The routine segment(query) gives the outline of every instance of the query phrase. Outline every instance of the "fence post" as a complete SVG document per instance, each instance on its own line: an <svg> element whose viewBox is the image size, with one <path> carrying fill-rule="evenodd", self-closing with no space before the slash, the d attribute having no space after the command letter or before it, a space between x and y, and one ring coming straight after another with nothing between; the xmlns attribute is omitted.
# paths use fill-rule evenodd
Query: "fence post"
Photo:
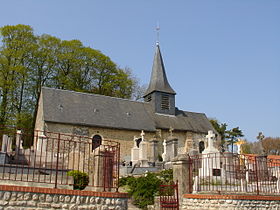
<svg viewBox="0 0 280 210"><path fill-rule="evenodd" d="M257 156L255 156L255 162L256 176L257 192L257 195L259 195L259 185L258 172L258 167Z"/></svg>
<svg viewBox="0 0 280 210"><path fill-rule="evenodd" d="M58 135L58 139L57 154L56 165L56 169L55 184L55 188L57 188L58 175L58 171L59 157L60 142L60 132Z"/></svg>
<svg viewBox="0 0 280 210"><path fill-rule="evenodd" d="M191 168L191 160L188 154L181 154L174 158L172 162L173 166L173 179L175 183L178 179L178 193L180 197L180 199L182 199L182 195L188 193L192 193L192 180L191 175L192 177Z"/></svg>

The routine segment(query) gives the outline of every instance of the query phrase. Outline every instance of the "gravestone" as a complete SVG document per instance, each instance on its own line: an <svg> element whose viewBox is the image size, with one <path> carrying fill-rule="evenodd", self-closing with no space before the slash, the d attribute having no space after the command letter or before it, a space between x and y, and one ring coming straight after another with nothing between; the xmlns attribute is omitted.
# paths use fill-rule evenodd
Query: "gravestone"
<svg viewBox="0 0 280 210"><path fill-rule="evenodd" d="M11 153L12 151L12 140L9 136L8 138L7 149L7 153Z"/></svg>
<svg viewBox="0 0 280 210"><path fill-rule="evenodd" d="M167 160L167 156L166 153L167 155L167 150L166 146L167 144L165 139L164 138L163 145L163 149L162 158L165 163Z"/></svg>
<svg viewBox="0 0 280 210"><path fill-rule="evenodd" d="M139 148L137 144L138 140L138 138L134 137L134 145L132 149L131 150L131 161L133 166L138 163L139 159Z"/></svg>
<svg viewBox="0 0 280 210"><path fill-rule="evenodd" d="M15 155L16 159L19 159L20 151L20 147L21 141L22 131L21 130L17 130L16 135L16 151L15 149L16 154Z"/></svg>
<svg viewBox="0 0 280 210"><path fill-rule="evenodd" d="M167 141L166 142L166 161L172 161L172 159L174 159L178 154L178 139L173 137L169 137Z"/></svg>
<svg viewBox="0 0 280 210"><path fill-rule="evenodd" d="M7 135L3 135L2 140L2 146L1 151L5 153L7 152L8 146L8 141L9 137Z"/></svg>
<svg viewBox="0 0 280 210"><path fill-rule="evenodd" d="M221 176L221 157L219 152L217 148L215 148L213 142L214 144L215 135L211 129L209 132L208 130L208 134L206 137L208 141L208 145L206 149L202 152L202 166L199 170L199 176L204 177Z"/></svg>
<svg viewBox="0 0 280 210"><path fill-rule="evenodd" d="M3 164L8 163L7 148L8 141L8 137L7 135L3 135L2 140L2 146L0 154L0 164Z"/></svg>
<svg viewBox="0 0 280 210"><path fill-rule="evenodd" d="M140 166L142 167L146 167L150 166L148 164L148 143L145 139L144 136L145 134L143 130L142 129L141 136L142 140L139 145L139 156Z"/></svg>
<svg viewBox="0 0 280 210"><path fill-rule="evenodd" d="M151 140L150 143L150 152L151 150L150 155L150 161L155 162L159 161L158 160L158 141L156 140Z"/></svg>

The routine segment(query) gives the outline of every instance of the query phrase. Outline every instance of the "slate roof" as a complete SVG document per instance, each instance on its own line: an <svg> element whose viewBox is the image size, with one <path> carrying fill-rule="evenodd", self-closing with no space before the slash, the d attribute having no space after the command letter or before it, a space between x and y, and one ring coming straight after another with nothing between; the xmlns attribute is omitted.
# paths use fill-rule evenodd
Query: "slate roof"
<svg viewBox="0 0 280 210"><path fill-rule="evenodd" d="M119 129L137 130L154 131L158 128L165 129L169 129L170 126L176 130L191 131L203 133L207 133L208 130L213 130L211 125L205 114L201 113L187 112L176 109L175 115L166 115L154 113L151 104L144 102L137 102L129 100L111 97L100 95L83 93L65 90L42 87L41 95L43 102L43 117L46 122L51 122L67 124L72 124L96 127L103 127Z"/></svg>
<svg viewBox="0 0 280 210"><path fill-rule="evenodd" d="M172 88L169 83L167 79L164 65L162 56L160 50L159 44L156 45L156 50L154 58L151 76L149 85L144 95L144 97L151 93L155 91L163 92L172 94L176 94L176 93Z"/></svg>

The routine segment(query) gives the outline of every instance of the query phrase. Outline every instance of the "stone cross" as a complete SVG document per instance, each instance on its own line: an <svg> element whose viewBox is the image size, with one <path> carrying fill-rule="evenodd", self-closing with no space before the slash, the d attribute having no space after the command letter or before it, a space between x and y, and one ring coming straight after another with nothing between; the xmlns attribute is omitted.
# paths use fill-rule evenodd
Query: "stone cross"
<svg viewBox="0 0 280 210"><path fill-rule="evenodd" d="M170 136L174 136L173 135L174 127L173 129L171 125L169 129Z"/></svg>
<svg viewBox="0 0 280 210"><path fill-rule="evenodd" d="M207 134L206 137L208 140L208 148L213 148L213 140L215 139L215 135L212 130L209 130L208 132L208 136Z"/></svg>
<svg viewBox="0 0 280 210"><path fill-rule="evenodd" d="M140 136L141 134L142 141L144 141L144 137L145 135L144 130L142 130Z"/></svg>

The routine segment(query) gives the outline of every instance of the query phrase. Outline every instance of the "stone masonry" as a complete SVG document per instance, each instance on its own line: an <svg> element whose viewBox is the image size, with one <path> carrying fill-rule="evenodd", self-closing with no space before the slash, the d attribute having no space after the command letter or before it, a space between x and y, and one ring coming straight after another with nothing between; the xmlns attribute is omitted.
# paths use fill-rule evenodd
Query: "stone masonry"
<svg viewBox="0 0 280 210"><path fill-rule="evenodd" d="M276 210L280 209L280 198L276 196L256 196L250 195L252 196L226 195L194 195L188 194L190 195L185 195L181 207L182 210L193 210L197 209L202 210L225 210L223 209L232 210L241 210L254 209L263 210L267 209L272 210Z"/></svg>
<svg viewBox="0 0 280 210"><path fill-rule="evenodd" d="M8 209L12 210L16 209L27 210L58 209L85 210L123 210L127 209L127 196L123 193L103 193L80 191L69 190L53 189L45 189L46 193L38 193L43 192L42 188L26 187L4 186L0 186L0 209ZM19 191L17 191L17 188L23 188ZM4 191L5 187L10 189Z"/></svg>

